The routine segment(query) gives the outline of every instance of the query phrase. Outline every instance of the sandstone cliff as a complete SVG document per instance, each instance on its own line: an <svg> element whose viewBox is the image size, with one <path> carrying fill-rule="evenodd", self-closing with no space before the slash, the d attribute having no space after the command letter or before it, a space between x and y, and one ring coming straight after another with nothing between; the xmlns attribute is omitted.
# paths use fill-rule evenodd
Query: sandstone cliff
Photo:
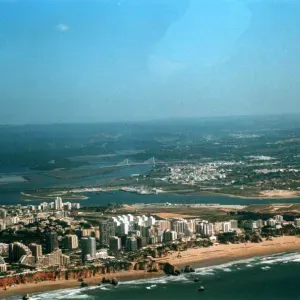
<svg viewBox="0 0 300 300"><path fill-rule="evenodd" d="M125 263L123 264L118 264L117 266L109 267L101 266L90 268L80 268L71 270L53 271L47 271L43 272L39 271L35 272L16 275L0 278L0 287L4 287L14 285L40 282L45 281L68 280L91 278L96 276L100 276L106 274L114 273L121 270L129 270L127 271L134 269L132 264Z"/></svg>

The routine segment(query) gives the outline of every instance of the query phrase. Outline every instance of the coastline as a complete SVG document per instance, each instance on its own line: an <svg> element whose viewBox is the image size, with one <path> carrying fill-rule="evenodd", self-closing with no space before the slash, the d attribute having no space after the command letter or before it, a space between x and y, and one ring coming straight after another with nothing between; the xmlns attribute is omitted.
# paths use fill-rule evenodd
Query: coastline
<svg viewBox="0 0 300 300"><path fill-rule="evenodd" d="M22 200L25 202L35 201L29 198L39 199L45 201L53 201L54 197L58 196L60 197L64 197L65 200L76 200L78 201L83 200L87 200L88 198L87 196L79 195L73 196L75 195L67 195L67 193L63 193L59 194L51 195L50 194L46 196L30 194L28 193L22 192L20 193L21 197L25 197L26 198Z"/></svg>
<svg viewBox="0 0 300 300"><path fill-rule="evenodd" d="M217 192L209 191L187 192L186 190L182 191L179 190L171 191L170 190L166 191L159 191L158 195L161 194L179 196L195 197L196 196L213 196L228 197L238 199L253 200L257 200L258 205L261 200L272 200L280 203L281 200L294 199L300 199L300 193L299 195L292 193L284 194L264 195L259 195L247 196ZM66 195L69 193L75 194L78 193L100 193L115 192L134 193L132 192L124 191L117 187L113 188L109 188L93 187L95 188L75 189L71 189L67 191L63 191L59 190L56 193L57 196L63 196L67 200L77 200L79 201L84 200L88 200L89 198L88 196L80 195ZM24 197L32 198L36 199L38 198L47 201L53 200L53 195L49 195L45 196L30 194L23 192L19 193ZM28 202L33 201L32 199L24 199L23 202ZM135 193L142 196L144 194Z"/></svg>
<svg viewBox="0 0 300 300"><path fill-rule="evenodd" d="M229 194L220 192L204 191L195 192L187 193L173 192L169 191L165 191L164 194L174 195L193 196L221 196L235 198L239 199L260 200L272 200L277 201L289 199L300 199L300 195L290 195L282 196L284 195L278 196L279 195L273 196L262 196L264 195L257 196L259 195L251 196L245 196L233 194Z"/></svg>
<svg viewBox="0 0 300 300"><path fill-rule="evenodd" d="M199 268L217 265L251 258L284 253L300 251L300 237L296 236L280 236L282 237L275 238L271 241L264 241L260 243L245 243L225 245L224 244L208 248L190 249L181 253L182 258L176 259L177 253L171 254L173 255L164 260L168 261L177 267L182 268L190 263L195 268Z"/></svg>
<svg viewBox="0 0 300 300"><path fill-rule="evenodd" d="M48 281L37 283L21 284L6 290L0 289L0 300L6 297L15 296L23 296L27 294L40 293L53 291L72 288L80 288L80 282L77 280L59 280L55 281ZM144 271L121 271L116 273L104 274L101 276L97 276L90 278L85 278L84 281L86 283L90 286L97 286L101 281L103 277L108 279L117 278L119 282L125 281L138 280L140 279L157 278L165 275L162 271L155 273L148 273Z"/></svg>
<svg viewBox="0 0 300 300"><path fill-rule="evenodd" d="M261 243L233 244L229 245L218 245L207 248L189 249L186 251L181 252L181 257L177 258L178 252L174 252L169 256L164 258L154 259L158 262L168 262L173 264L180 269L189 264L194 268L198 268L212 266L256 257L288 252L300 251L300 238L296 236L282 236L270 241L264 241ZM11 296L45 292L69 288L79 288L80 284L79 280L60 280L58 281L49 281L41 282L37 284L33 283L25 285L21 284L6 290L0 289L0 298ZM160 277L164 275L162 271L155 273L150 273L143 271L124 271L120 272L112 273L85 279L83 280L91 286L98 285L103 277L109 278L111 279L115 277L120 282L125 281Z"/></svg>
<svg viewBox="0 0 300 300"><path fill-rule="evenodd" d="M220 196L224 196L228 197L244 199L263 200L267 199L268 200L273 200L277 201L289 199L300 199L300 195L295 195L277 196L279 195L273 196L261 196L263 195L257 196L246 196L230 194L214 192L209 192L209 195L215 196L219 195Z"/></svg>

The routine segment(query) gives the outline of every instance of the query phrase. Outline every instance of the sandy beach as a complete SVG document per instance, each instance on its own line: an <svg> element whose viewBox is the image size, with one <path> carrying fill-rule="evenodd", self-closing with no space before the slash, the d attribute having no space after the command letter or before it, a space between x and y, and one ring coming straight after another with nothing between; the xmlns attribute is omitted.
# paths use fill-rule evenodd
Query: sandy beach
<svg viewBox="0 0 300 300"><path fill-rule="evenodd" d="M208 248L190 249L180 253L181 257L177 258L179 252L173 253L168 257L155 260L163 262L166 261L176 265L179 269L188 264L189 264L196 268L215 265L248 258L286 252L300 251L300 237L286 236L275 238L271 241L265 241L261 243L234 244L228 245L218 245ZM76 280L61 280L59 281L50 281L33 284L19 285L6 290L0 290L0 298L15 295L23 295L27 293L35 293L61 289L79 287L80 283ZM90 285L98 285L103 276L110 278L116 277L120 281L124 281L163 276L163 272L153 273L148 273L144 271L125 271L111 274L106 274L102 276L87 279L83 280Z"/></svg>
<svg viewBox="0 0 300 300"><path fill-rule="evenodd" d="M283 236L281 237L275 238L271 241L264 241L260 243L233 244L227 245L220 244L207 248L190 249L180 253L181 257L178 258L178 252L174 253L167 257L157 260L160 261L167 261L179 267L181 267L190 264L196 267L201 267L220 264L232 261L255 257L256 256L261 256L285 252L300 251L300 238L293 236Z"/></svg>
<svg viewBox="0 0 300 300"><path fill-rule="evenodd" d="M277 201L288 199L295 199L300 198L300 193L297 191L289 191L281 190L273 191L267 190L269 191L260 191L258 194L246 196L233 194L218 192L207 192L206 196L207 195L216 196L222 196L235 198L242 199L263 200L266 199L275 200L279 200Z"/></svg>
<svg viewBox="0 0 300 300"><path fill-rule="evenodd" d="M81 283L77 280L59 280L55 281L47 281L36 283L24 284L11 287L7 290L0 290L0 299L10 296L21 295L51 291L70 288L75 288L80 287ZM90 285L90 286L97 285L101 282L102 278L104 277L108 279L116 278L120 281L126 281L142 279L147 278L159 277L165 275L162 271L155 273L150 273L143 271L125 271L121 272L118 272L84 279L84 282Z"/></svg>

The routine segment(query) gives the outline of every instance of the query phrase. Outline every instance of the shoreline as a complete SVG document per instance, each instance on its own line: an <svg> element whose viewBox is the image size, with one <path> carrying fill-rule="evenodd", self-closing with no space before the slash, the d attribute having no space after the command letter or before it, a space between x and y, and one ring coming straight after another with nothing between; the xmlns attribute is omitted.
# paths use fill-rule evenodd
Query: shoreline
<svg viewBox="0 0 300 300"><path fill-rule="evenodd" d="M53 201L54 198L58 196L59 197L64 197L65 200L72 200L76 201L87 200L88 198L87 196L79 195L74 196L72 195L67 195L67 193L68 192L54 195L46 195L48 196L30 194L23 192L20 193L21 197L26 197L22 200L25 202L36 201L28 198L32 198L39 199L45 201Z"/></svg>
<svg viewBox="0 0 300 300"><path fill-rule="evenodd" d="M177 252L164 259L164 261L169 262L180 268L188 264L192 264L198 268L215 265L247 259L287 252L293 252L300 251L300 237L296 236L280 236L282 237L275 238L271 241L264 241L260 243L245 243L225 245L223 244L207 248L189 249L187 251L181 252L181 258L177 258Z"/></svg>
<svg viewBox="0 0 300 300"><path fill-rule="evenodd" d="M296 195L282 196L281 197L275 196L246 196L230 194L214 192L212 192L208 193L214 196L218 196L217 195L229 197L243 199L247 199L252 200L250 199L257 200L273 200L277 201L289 199L300 199L300 195Z"/></svg>
<svg viewBox="0 0 300 300"><path fill-rule="evenodd" d="M23 296L27 294L33 294L54 291L58 291L64 289L76 288L80 288L81 283L76 278L71 280L46 281L38 283L21 284L10 288L6 291L2 289L0 291L0 299L3 299L4 297L19 296ZM121 271L116 273L104 274L100 276L96 276L91 278L85 278L84 281L86 283L90 286L97 286L101 281L103 277L108 279L117 278L119 282L152 278L158 278L164 276L164 274L162 271L155 273L148 273L144 271Z"/></svg>
<svg viewBox="0 0 300 300"><path fill-rule="evenodd" d="M300 195L291 195L293 194L279 196L277 193L276 196L262 196L264 195L247 196L231 194L226 193L209 191L205 191L182 193L180 191L162 191L157 194L153 193L149 194L143 194L132 192L120 190L120 187L105 188L97 187L92 188L76 189L76 188L65 191L57 190L57 196L63 196L67 200L86 200L90 197L81 195L75 196L76 195L67 196L68 193L74 194L79 193L100 193L115 192L134 193L141 196L154 195L162 195L160 194L169 195L180 196L193 197L200 196L198 197L205 196L212 196L229 197L238 199L253 200L257 200L257 204L261 200L272 200L278 202L282 200L295 199L300 199ZM20 194L25 197L40 198L46 201L49 200L53 200L53 195L42 196L21 192ZM29 200L25 199L22 201L35 201L33 200Z"/></svg>
<svg viewBox="0 0 300 300"><path fill-rule="evenodd" d="M157 259L154 261L161 262L168 262L174 265L179 269L183 268L187 265L192 265L193 268L199 268L212 266L258 257L282 253L300 251L300 238L297 236L282 236L270 241L264 241L260 243L235 244L214 246L207 248L189 249L180 253L182 257L178 258L178 252L174 252L168 257ZM18 285L7 290L0 289L0 298L11 296L45 292L69 288L79 288L81 283L77 280L60 280L56 281L47 281L38 283L22 284ZM119 282L126 281L161 277L165 274L161 271L154 273L150 273L143 271L122 271L114 273L104 274L100 276L84 279L85 282L92 286L98 285L103 277L109 278L111 279L115 277Z"/></svg>
<svg viewBox="0 0 300 300"><path fill-rule="evenodd" d="M244 196L240 195L230 194L219 192L207 191L203 191L187 193L174 192L168 191L164 191L164 194L182 196L220 196L227 197L250 200L272 200L277 201L289 199L300 199L300 195L296 195L280 196L278 198L278 195L274 196L256 196L258 195L252 196Z"/></svg>

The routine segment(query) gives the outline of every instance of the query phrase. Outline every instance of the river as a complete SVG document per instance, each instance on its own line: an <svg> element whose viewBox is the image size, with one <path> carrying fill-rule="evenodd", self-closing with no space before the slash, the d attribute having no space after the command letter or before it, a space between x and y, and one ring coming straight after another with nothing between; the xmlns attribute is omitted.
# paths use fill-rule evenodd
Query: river
<svg viewBox="0 0 300 300"><path fill-rule="evenodd" d="M118 191L111 193L84 193L89 198L86 200L72 200L69 202L80 202L82 206L102 206L111 203L129 204L138 203L163 203L170 202L168 203L191 204L199 203L208 204L241 205L260 204L283 203L300 203L300 198L290 199L249 199L226 196L211 195L195 196L182 195L164 194L141 195L137 194ZM13 205L20 204L24 205L28 204L32 205L36 205L44 201L41 200L22 201L19 193L15 192L6 193L6 194L0 193L0 205Z"/></svg>
<svg viewBox="0 0 300 300"><path fill-rule="evenodd" d="M249 199L217 195L176 195L170 194L144 195L140 195L133 193L120 192L106 193L88 193L84 194L89 198L86 200L74 200L69 202L80 202L84 206L92 206L105 205L108 203L119 203L123 204L142 203L166 203L164 202L187 204L203 203L232 204L238 204L243 205L256 204L285 203L300 203L300 198L288 199ZM0 195L0 205L4 205L29 204L36 205L44 201L38 199L36 200L25 202L21 200L21 192L38 188L65 187L66 185L75 186L82 185L82 186L94 184L110 178L119 178L133 175L134 174L144 174L148 172L150 167L143 165L141 166L134 166L123 168L108 174L101 174L77 179L59 180L39 173L30 181L15 183L11 183L1 186Z"/></svg>

